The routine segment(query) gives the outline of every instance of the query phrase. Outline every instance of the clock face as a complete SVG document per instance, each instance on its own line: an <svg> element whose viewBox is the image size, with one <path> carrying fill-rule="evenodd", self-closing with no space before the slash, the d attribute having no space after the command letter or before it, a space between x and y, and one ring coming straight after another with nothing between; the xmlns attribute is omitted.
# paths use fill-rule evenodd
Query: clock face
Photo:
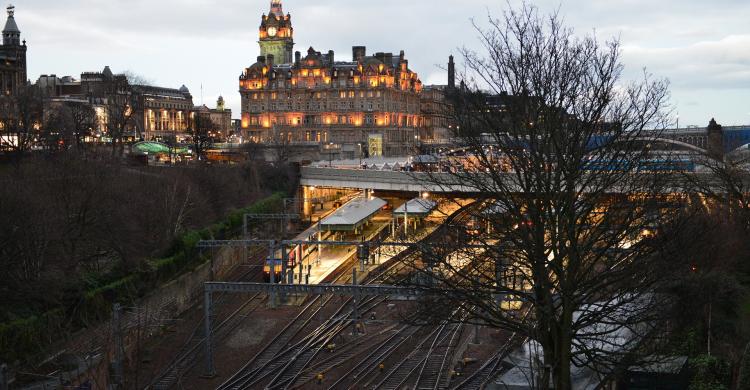
<svg viewBox="0 0 750 390"><path fill-rule="evenodd" d="M277 33L277 29L274 27L269 27L267 31L269 36L274 37L275 37Z"/></svg>

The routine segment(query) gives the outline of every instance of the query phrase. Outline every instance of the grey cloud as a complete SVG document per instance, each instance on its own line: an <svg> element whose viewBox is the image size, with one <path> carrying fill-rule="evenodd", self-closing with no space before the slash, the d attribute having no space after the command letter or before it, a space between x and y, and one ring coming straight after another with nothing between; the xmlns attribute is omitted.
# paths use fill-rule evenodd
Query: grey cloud
<svg viewBox="0 0 750 390"><path fill-rule="evenodd" d="M188 85L199 103L200 85L204 84L204 101L210 105L221 93L238 116L237 77L243 68L252 64L258 53L257 32L261 14L268 11L268 0L25 0L17 8L17 20L29 45L30 78L43 73L71 74L100 69L107 64L118 70L130 69L166 86ZM734 109L737 100L750 100L750 52L746 27L750 4L745 0L715 0L710 2L695 0L536 0L536 4L545 12L559 8L569 24L582 34L596 30L599 37L620 36L625 46L624 59L630 76L645 65L655 75L672 79L677 106L689 101L702 102L702 95L714 100L733 99L726 107ZM295 28L296 51L312 46L319 50L334 49L340 58L349 58L352 45L363 44L371 51L392 51L405 50L411 66L428 83L445 82L445 72L436 64L444 64L449 53L456 54L459 46L477 47L476 34L471 25L470 17L483 24L489 11L497 17L507 3L503 0L350 0L284 0L285 11L291 12ZM700 104L683 108L681 117L701 125L711 112L722 110ZM748 119L745 108L722 113L736 123ZM732 90L731 94L706 94L708 88Z"/></svg>

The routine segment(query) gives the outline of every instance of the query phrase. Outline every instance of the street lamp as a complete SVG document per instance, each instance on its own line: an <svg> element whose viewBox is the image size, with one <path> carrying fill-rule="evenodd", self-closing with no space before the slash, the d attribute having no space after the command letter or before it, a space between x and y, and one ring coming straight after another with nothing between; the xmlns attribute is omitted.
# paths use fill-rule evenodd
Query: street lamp
<svg viewBox="0 0 750 390"><path fill-rule="evenodd" d="M333 147L334 143L332 142L330 143L329 144L329 168L332 168Z"/></svg>
<svg viewBox="0 0 750 390"><path fill-rule="evenodd" d="M358 143L359 151L359 166L361 169L362 165L362 143Z"/></svg>

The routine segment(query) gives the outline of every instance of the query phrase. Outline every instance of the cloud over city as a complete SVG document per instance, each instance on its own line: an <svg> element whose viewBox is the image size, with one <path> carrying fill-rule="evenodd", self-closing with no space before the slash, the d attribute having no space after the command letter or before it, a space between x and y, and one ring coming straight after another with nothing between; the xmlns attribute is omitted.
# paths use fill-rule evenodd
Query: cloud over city
<svg viewBox="0 0 750 390"><path fill-rule="evenodd" d="M239 116L238 76L258 55L257 34L261 14L269 12L269 0L228 0L221 2L205 0L109 0L30 0L17 4L16 19L29 47L29 76L33 81L41 74L74 75L110 66L116 71L129 70L166 87L188 86L196 97L196 104L202 101L210 105L222 94ZM596 33L599 38L619 37L622 41L626 76L635 78L644 66L656 76L669 78L673 87L673 100L682 124L705 125L712 116L724 124L750 124L750 38L746 26L750 3L736 0L699 1L695 0L667 0L663 1L629 0L600 1L586 0L541 0L533 3L546 12L558 10L578 34ZM291 13L295 31L295 50L304 51L311 46L320 51L334 50L342 59L351 56L351 45L366 45L369 51L405 51L411 66L426 83L444 83L446 75L442 68L449 54L457 54L460 47L477 47L476 32L472 26L472 18L482 26L489 13L498 17L508 3L504 1L472 0L385 0L375 3L362 1L324 0L316 1L284 0L284 10Z"/></svg>

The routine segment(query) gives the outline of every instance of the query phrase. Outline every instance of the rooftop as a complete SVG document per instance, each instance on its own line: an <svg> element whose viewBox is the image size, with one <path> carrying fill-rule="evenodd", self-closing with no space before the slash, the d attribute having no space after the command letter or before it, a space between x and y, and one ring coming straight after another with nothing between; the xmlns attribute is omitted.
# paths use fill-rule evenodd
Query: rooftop
<svg viewBox="0 0 750 390"><path fill-rule="evenodd" d="M402 205L394 211L394 214L422 215L426 215L428 214L437 207L437 202L431 200L419 198L415 198L410 200Z"/></svg>
<svg viewBox="0 0 750 390"><path fill-rule="evenodd" d="M363 197L358 197L345 204L332 214L321 221L320 226L321 230L330 231L347 231L354 230L362 225L385 206L388 203L379 198L368 199Z"/></svg>

